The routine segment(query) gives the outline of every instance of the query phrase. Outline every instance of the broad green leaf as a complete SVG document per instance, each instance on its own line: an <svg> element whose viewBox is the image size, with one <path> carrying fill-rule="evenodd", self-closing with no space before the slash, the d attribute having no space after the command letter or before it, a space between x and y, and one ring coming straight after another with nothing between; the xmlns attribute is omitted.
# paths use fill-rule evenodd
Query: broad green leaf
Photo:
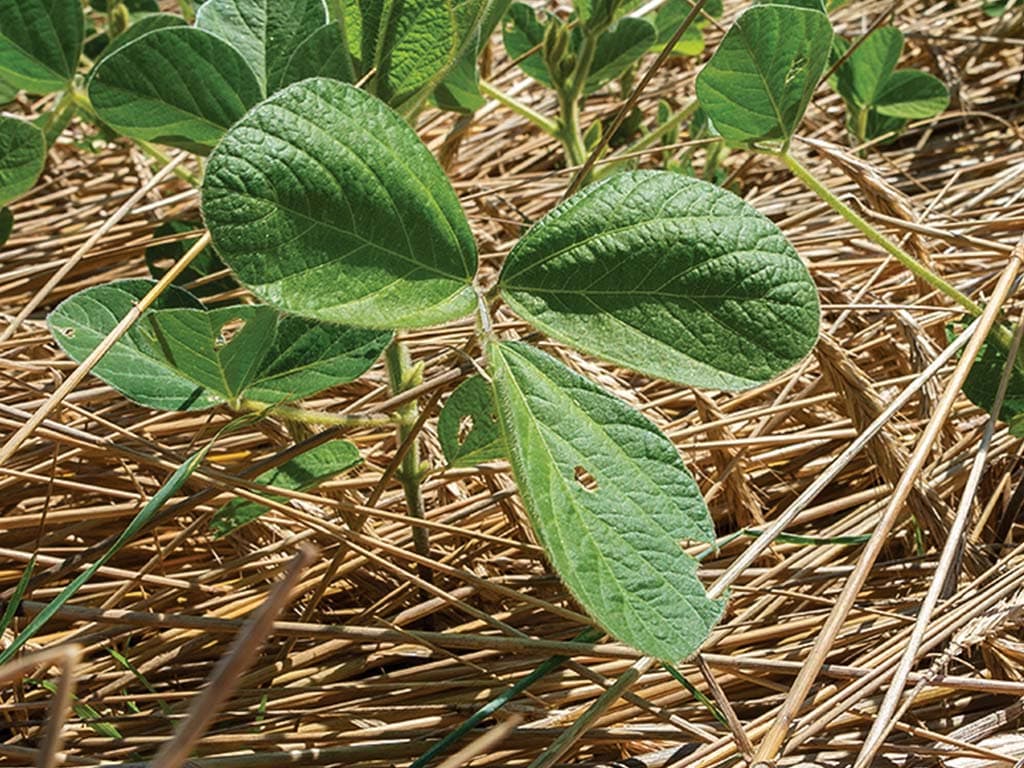
<svg viewBox="0 0 1024 768"><path fill-rule="evenodd" d="M621 75L657 42L657 32L652 23L642 19L624 18L608 30L599 35L592 68L585 85L584 93L591 94ZM542 43L546 26L538 20L535 9L526 4L517 2L511 6L503 32L505 47L510 57L518 59ZM520 68L534 79L548 87L552 87L552 80L540 51L527 56L519 64ZM578 28L572 32L570 49L575 54L579 50L583 34Z"/></svg>
<svg viewBox="0 0 1024 768"><path fill-rule="evenodd" d="M474 375L462 382L449 397L438 418L437 435L448 464L454 467L471 467L483 462L506 458L507 452L499 423L493 390L488 382L478 375Z"/></svg>
<svg viewBox="0 0 1024 768"><path fill-rule="evenodd" d="M208 408L223 402L223 398L202 390L195 382L173 369L138 321L93 369L92 373L129 398L141 404L163 410L194 410ZM86 289L66 299L48 316L48 323L52 334L65 353L78 362L84 360L149 291L155 283L148 280L123 280ZM201 304L185 291L171 287L154 302L155 309L181 307L201 309Z"/></svg>
<svg viewBox="0 0 1024 768"><path fill-rule="evenodd" d="M697 78L696 90L701 105L723 137L732 144L749 146L769 144L787 146L826 67L831 44L832 30L827 16L819 11L785 5L758 5L748 9L737 19Z"/></svg>
<svg viewBox="0 0 1024 768"><path fill-rule="evenodd" d="M879 114L875 109L868 109L863 139L872 140L888 134L892 134L882 144L889 143L897 138L898 134L902 132L908 121L904 119L889 117ZM847 123L853 135L858 136L857 126L848 119Z"/></svg>
<svg viewBox="0 0 1024 768"><path fill-rule="evenodd" d="M347 44L342 28L338 23L331 22L317 29L298 45L285 65L278 88L302 80L313 77L326 77L345 82L352 82L357 79L352 59L346 48Z"/></svg>
<svg viewBox="0 0 1024 768"><path fill-rule="evenodd" d="M265 92L269 94L288 84L285 78L289 62L301 44L311 35L327 23L327 10L323 0L209 0L199 8L196 18L196 26L221 38L239 51L252 68Z"/></svg>
<svg viewBox="0 0 1024 768"><path fill-rule="evenodd" d="M889 26L876 29L860 42L835 73L835 88L844 99L862 108L874 104L883 86L895 69L903 48L903 34L894 27Z"/></svg>
<svg viewBox="0 0 1024 768"><path fill-rule="evenodd" d="M211 157L204 177L202 209L217 251L245 285L270 304L297 315L361 327L386 329L422 327L462 317L474 309L476 299L472 284L477 262L474 239L451 185L435 159L400 117L366 92L336 81L318 78L290 85L252 110L228 132Z"/></svg>
<svg viewBox="0 0 1024 768"><path fill-rule="evenodd" d="M684 384L722 389L739 389L759 384L793 365L807 354L817 339L820 309L814 283L796 252L774 224L739 197L708 182L665 171L638 171L620 174L588 187L555 209L528 231L506 259L499 284L504 298L513 309L538 328L565 343L637 371Z"/></svg>
<svg viewBox="0 0 1024 768"><path fill-rule="evenodd" d="M211 302L210 298L238 288L238 284L213 248L207 248L197 255L177 277L173 284L188 291L209 306L226 301ZM145 261L150 274L155 279L161 279L168 268L180 259L195 244L198 236L148 247L145 252ZM171 220L158 227L153 234L154 238L162 238L196 231L200 224ZM218 273L225 273L219 277L212 277ZM229 303L237 299L227 299Z"/></svg>
<svg viewBox="0 0 1024 768"><path fill-rule="evenodd" d="M371 367L392 339L392 333L327 324L294 316L285 315L280 320L274 337L258 375L245 391L246 398L265 403L289 402L311 396L331 387L355 380Z"/></svg>
<svg viewBox="0 0 1024 768"><path fill-rule="evenodd" d="M552 81L538 46L543 42L545 26L538 20L537 13L531 6L523 2L514 2L509 9L503 29L503 42L509 57L518 61L518 66L533 79L548 87L552 87ZM526 53L534 49L538 49L527 57Z"/></svg>
<svg viewBox="0 0 1024 768"><path fill-rule="evenodd" d="M709 600L696 574L698 563L681 549L685 540L713 542L714 530L701 494L671 442L648 420L622 402L542 352L518 343L488 344L489 371L494 383L502 429L516 480L531 523L561 579L597 623L617 639L659 659L675 663L695 653L721 615L724 603Z"/></svg>
<svg viewBox="0 0 1024 768"><path fill-rule="evenodd" d="M356 378L370 366L390 340L390 335L350 329L291 317L281 317L273 308L257 305L239 305L206 310L192 294L172 286L158 301L154 309L144 314L93 370L94 374L131 399L146 406L166 410L196 410L248 400L274 405L302 398ZM87 289L65 300L49 317L51 332L65 351L76 361L83 361L155 283L145 280L126 280Z"/></svg>
<svg viewBox="0 0 1024 768"><path fill-rule="evenodd" d="M3 206L0 210L0 248L4 245L9 238L13 228L14 220L13 215L9 208Z"/></svg>
<svg viewBox="0 0 1024 768"><path fill-rule="evenodd" d="M202 389L214 393L230 404L240 400L244 389L253 380L266 354L277 324L277 312L270 307L253 305L240 305L213 309L171 308L148 312L139 322L141 330L148 335L151 345L162 352L165 361L176 371L192 380Z"/></svg>
<svg viewBox="0 0 1024 768"><path fill-rule="evenodd" d="M483 107L486 103L479 90L479 76L476 60L465 56L456 65L437 88L433 94L434 100L439 108L450 111L470 114Z"/></svg>
<svg viewBox="0 0 1024 768"><path fill-rule="evenodd" d="M46 154L46 142L42 131L33 123L20 119L0 116L0 206L11 201L31 190L45 166Z"/></svg>
<svg viewBox="0 0 1024 768"><path fill-rule="evenodd" d="M435 91L434 97L437 104L443 109L467 113L471 113L482 107L485 102L479 92L479 83L478 60L511 4L511 0L487 0L479 25L475 27L471 26L459 33L471 36L470 42Z"/></svg>
<svg viewBox="0 0 1024 768"><path fill-rule="evenodd" d="M656 47L663 48L674 35L679 26L684 22L692 9L693 5L689 0L668 0L654 15L646 17L653 22L657 31L657 40ZM675 46L674 53L685 56L696 56L703 52L705 46L703 32L708 23L704 15L719 18L723 13L722 0L712 0L704 4L703 13L687 29Z"/></svg>
<svg viewBox="0 0 1024 768"><path fill-rule="evenodd" d="M492 7L503 0L405 0L399 3L388 0L359 0L359 13L346 15L350 36L357 27L361 35L359 54L364 73L375 68L376 74L368 87L370 91L396 108L419 103L422 96L429 95L464 54L476 47L480 39L480 29L490 16Z"/></svg>
<svg viewBox="0 0 1024 768"><path fill-rule="evenodd" d="M140 18L119 35L103 49L101 59L108 56L128 44L150 32L171 27L187 27L185 20L178 15L166 13L153 13Z"/></svg>
<svg viewBox="0 0 1024 768"><path fill-rule="evenodd" d="M884 84L874 103L877 113L886 117L905 119L926 119L934 116L945 110L949 103L949 93L944 84L937 78L926 72L910 69L902 69L893 73Z"/></svg>
<svg viewBox="0 0 1024 768"><path fill-rule="evenodd" d="M634 18L624 18L598 37L593 66L587 78L584 91L588 94L592 93L623 74L628 68L634 64L656 43L657 35L655 27L646 20Z"/></svg>
<svg viewBox="0 0 1024 768"><path fill-rule="evenodd" d="M257 476L254 482L264 485L294 491L307 491L353 467L362 461L355 444L342 440L333 440L315 447L275 468ZM269 509L264 505L245 499L234 499L215 513L210 522L209 528L215 538L219 538L256 519ZM286 498L278 496L269 496L274 502L285 502Z"/></svg>
<svg viewBox="0 0 1024 768"><path fill-rule="evenodd" d="M14 100L20 91L19 88L1 79L0 80L0 104L6 104Z"/></svg>
<svg viewBox="0 0 1024 768"><path fill-rule="evenodd" d="M98 65L89 80L89 97L99 117L117 131L130 137L176 146L204 154L217 144L226 130L262 98L261 88L252 70L236 50L216 36L195 28L165 28L148 33L117 50Z"/></svg>
<svg viewBox="0 0 1024 768"><path fill-rule="evenodd" d="M369 87L372 93L392 105L400 103L438 76L443 74L455 61L458 45L456 38L454 5L460 0L408 0L398 3L387 0L358 0L359 12L358 30L361 36L360 57L364 72L375 69L376 73Z"/></svg>
<svg viewBox="0 0 1024 768"><path fill-rule="evenodd" d="M990 334L976 360L963 386L963 391L970 401L987 412L992 413L998 386L1008 361L1008 349L1006 344L999 341L994 334ZM1021 418L1024 414L1024 371L1021 366L1024 361L1018 353L998 418L1011 424L1011 433L1017 436L1024 434L1024 425Z"/></svg>
<svg viewBox="0 0 1024 768"><path fill-rule="evenodd" d="M75 74L84 39L84 15L80 0L0 0L0 75L7 83L35 94L43 94L58 91L69 85Z"/></svg>

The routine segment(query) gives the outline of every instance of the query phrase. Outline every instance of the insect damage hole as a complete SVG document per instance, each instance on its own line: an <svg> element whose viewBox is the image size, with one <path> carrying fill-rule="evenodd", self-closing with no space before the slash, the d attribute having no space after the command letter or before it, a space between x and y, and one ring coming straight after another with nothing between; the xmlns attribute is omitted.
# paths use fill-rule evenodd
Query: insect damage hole
<svg viewBox="0 0 1024 768"><path fill-rule="evenodd" d="M461 446L465 443L474 427L474 417L470 414L465 414L460 419L456 436L457 443Z"/></svg>
<svg viewBox="0 0 1024 768"><path fill-rule="evenodd" d="M578 464L574 469L574 477L578 484L587 492L595 492L598 488L598 482L590 472Z"/></svg>
<svg viewBox="0 0 1024 768"><path fill-rule="evenodd" d="M242 329L245 325L245 321L238 318L234 318L224 323L219 330L213 347L217 350L224 349Z"/></svg>

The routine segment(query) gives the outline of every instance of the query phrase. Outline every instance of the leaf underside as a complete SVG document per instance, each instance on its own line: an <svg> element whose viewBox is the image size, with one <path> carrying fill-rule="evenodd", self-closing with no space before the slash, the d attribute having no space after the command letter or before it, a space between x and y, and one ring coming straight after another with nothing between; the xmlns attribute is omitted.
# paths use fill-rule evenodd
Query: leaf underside
<svg viewBox="0 0 1024 768"><path fill-rule="evenodd" d="M453 190L441 167L408 125L380 101L349 85L317 77L290 86L260 104L232 128L210 158L203 185L203 214L219 254L248 288L270 304L296 315L369 328L420 328L462 317L476 306L471 282L478 264L473 236Z"/></svg>
<svg viewBox="0 0 1024 768"><path fill-rule="evenodd" d="M502 428L519 490L534 528L559 576L595 621L617 639L663 661L678 662L697 650L721 615L724 603L709 600L696 574L697 562L680 548L683 540L713 542L713 528L701 495L673 445L651 422L627 405L542 352L517 342L488 345L489 371L494 384Z"/></svg>
<svg viewBox="0 0 1024 768"><path fill-rule="evenodd" d="M819 307L815 285L797 253L773 223L736 195L709 183L670 172L638 171L620 174L590 187L559 206L527 232L506 260L499 284L504 299L520 315L551 336L577 348L638 371L683 384L721 389L741 389L766 381L802 359L817 340Z"/></svg>

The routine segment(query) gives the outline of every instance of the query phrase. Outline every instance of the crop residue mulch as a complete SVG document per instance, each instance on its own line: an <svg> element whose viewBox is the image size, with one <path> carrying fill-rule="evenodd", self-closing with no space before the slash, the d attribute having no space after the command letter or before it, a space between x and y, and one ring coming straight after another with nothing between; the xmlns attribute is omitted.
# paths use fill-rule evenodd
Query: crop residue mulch
<svg viewBox="0 0 1024 768"><path fill-rule="evenodd" d="M241 489L237 476L294 444L295 436L271 420L219 437L208 461L164 508L159 520L102 568L27 647L34 650L74 641L84 646L67 740L67 765L141 766L171 734L248 615L260 605L301 541L321 549L280 626L200 744L194 766L408 765L480 709L554 657L567 657L480 723L454 748L494 731L471 765L725 766L762 736L793 682L943 393L955 359L927 384L802 512L780 540L733 584L727 615L697 660L678 667L688 684L616 643L571 644L589 625L547 567L518 503L506 464L446 471L429 422L422 441L435 471L425 484L431 558L416 556L400 485L387 479L396 439L391 429L349 432L366 460L359 469L275 509L229 538L214 541L206 530L210 515ZM1024 756L1020 724L1024 677L1020 443L998 425L979 482L968 479L987 419L961 396L930 452L908 503L831 651L806 709L793 725L786 760L848 765L859 749L910 635L919 604L935 578L948 585L907 685L913 702L897 715L883 758L900 765L1007 765ZM719 577L754 539L735 531L761 528L782 513L939 354L960 314L860 237L776 163L735 152L725 162L729 184L779 224L811 267L822 296L823 341L802 365L767 386L738 394L698 392L640 378L543 344L641 409L672 436L708 498L722 544L701 563L705 584ZM794 150L843 199L966 292L989 296L1024 226L1024 136L1020 130L1023 30L986 16L974 3L900 6L894 20L909 40L902 63L938 73L953 90L953 102L944 116L862 156L848 147L840 98L822 88ZM158 223L171 218L197 219L198 195L171 174L156 180L146 160L121 146L102 146L80 128L63 138L37 191L14 206L16 233L0 253L0 430L10 439L75 366L57 351L44 324L45 312L82 286L146 273L142 253ZM52 412L0 473L0 586L8 598L34 555L36 561L18 630L103 552L182 461L228 421L222 413L187 415L147 412L90 377ZM445 157L488 264L497 265L524 229L558 202L569 179L554 144L506 109L490 104L467 129L449 115L425 114L419 128L431 149ZM31 669L0 698L4 764L31 763L52 694ZM420 404L437 409L465 373L469 325L408 334L415 357L426 365ZM380 366L366 377L310 404L337 412L374 412L389 400ZM678 105L692 94L697 61L670 62L640 104L650 115L660 97ZM937 574L938 554L965 493L974 508L956 569ZM869 1L837 13L836 28L851 35L891 5ZM503 89L516 88L523 75L498 60L492 79ZM527 86L520 96L548 114L554 105L549 95ZM588 117L610 117L618 100L599 97L589 102ZM600 697L627 673L638 677L615 696ZM498 330L510 338L526 331L510 317ZM699 171L705 150L683 145L669 151L690 152ZM1016 322L1023 305L1014 299L1006 311Z"/></svg>

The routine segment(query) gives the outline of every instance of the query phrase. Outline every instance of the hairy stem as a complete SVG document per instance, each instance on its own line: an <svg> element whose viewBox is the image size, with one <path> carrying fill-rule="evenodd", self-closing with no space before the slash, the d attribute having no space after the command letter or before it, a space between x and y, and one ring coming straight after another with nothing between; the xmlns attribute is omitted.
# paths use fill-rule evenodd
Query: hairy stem
<svg viewBox="0 0 1024 768"><path fill-rule="evenodd" d="M407 440L413 439L402 459L397 475L403 487L409 513L414 518L425 519L425 507L422 494L421 483L424 473L421 464L418 440L413 434L419 417L417 401L412 400L399 408L398 435L398 444L402 446ZM408 347L396 338L388 347L385 353L385 359L392 395L398 395L422 383L422 371L412 363ZM417 553L425 557L429 556L429 542L427 528L414 525L412 529L413 544Z"/></svg>
<svg viewBox="0 0 1024 768"><path fill-rule="evenodd" d="M597 33L585 33L577 53L576 64L564 87L558 89L559 112L558 129L555 135L564 146L569 163L573 166L581 166L588 160L580 119L580 105L586 81L589 76L593 64L597 41ZM585 178L581 184L588 183Z"/></svg>
<svg viewBox="0 0 1024 768"><path fill-rule="evenodd" d="M557 136L559 128L558 124L512 96L500 90L488 81L480 79L479 85L481 93L507 107L553 137Z"/></svg>
<svg viewBox="0 0 1024 768"><path fill-rule="evenodd" d="M980 315L983 308L948 282L887 238L837 197L814 177L812 173L802 165L789 153L779 155L785 164L801 181L847 221L857 229L870 241L883 249L916 276L958 304L974 316Z"/></svg>

